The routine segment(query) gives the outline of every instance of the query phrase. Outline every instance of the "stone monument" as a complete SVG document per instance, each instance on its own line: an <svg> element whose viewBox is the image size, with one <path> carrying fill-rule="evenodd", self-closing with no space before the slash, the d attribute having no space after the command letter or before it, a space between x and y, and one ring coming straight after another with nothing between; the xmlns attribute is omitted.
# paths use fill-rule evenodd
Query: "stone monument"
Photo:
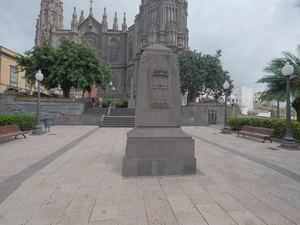
<svg viewBox="0 0 300 225"><path fill-rule="evenodd" d="M176 54L170 49L159 44L155 44L145 49L141 57L137 94L136 111L136 123L135 128L128 132L125 153L123 160L122 171L124 177L145 176L177 175L196 174L196 160L194 156L195 146L194 140L183 131L180 126L181 114L181 100L179 70L178 59Z"/></svg>

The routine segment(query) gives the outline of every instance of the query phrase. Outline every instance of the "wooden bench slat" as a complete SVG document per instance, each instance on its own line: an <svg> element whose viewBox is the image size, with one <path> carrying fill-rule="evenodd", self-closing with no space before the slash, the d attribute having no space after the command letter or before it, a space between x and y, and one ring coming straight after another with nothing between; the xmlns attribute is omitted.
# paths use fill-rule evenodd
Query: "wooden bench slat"
<svg viewBox="0 0 300 225"><path fill-rule="evenodd" d="M241 133L245 138L245 135L254 136L252 137L262 138L264 139L263 142L264 143L266 139L269 139L271 143L272 142L271 137L273 135L274 131L274 129L259 127L247 126L243 126L241 130L238 133L237 138Z"/></svg>
<svg viewBox="0 0 300 225"><path fill-rule="evenodd" d="M4 139L6 138L13 137L14 135L15 139L18 135L23 135L24 137L25 138L26 138L25 134L30 132L28 131L21 131L18 125L17 124L13 124L13 125L0 126L0 139Z"/></svg>

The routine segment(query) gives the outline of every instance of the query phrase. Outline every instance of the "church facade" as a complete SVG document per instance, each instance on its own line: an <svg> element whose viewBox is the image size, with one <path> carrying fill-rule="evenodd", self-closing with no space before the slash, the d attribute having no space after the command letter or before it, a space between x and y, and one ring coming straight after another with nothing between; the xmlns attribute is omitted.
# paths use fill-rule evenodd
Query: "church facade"
<svg viewBox="0 0 300 225"><path fill-rule="evenodd" d="M134 24L128 27L126 21L126 14L122 15L122 22L119 27L117 12L114 16L114 21L110 29L107 20L106 7L104 10L101 23L97 20L93 13L93 0L90 1L90 9L89 14L86 18L81 10L79 18L75 7L72 17L71 24L71 29L64 29L63 18L63 2L60 0L42 0L40 13L37 20L35 45L39 45L42 41L49 40L53 47L58 47L62 39L66 38L78 43L85 39L89 45L99 50L103 60L110 64L113 78L112 82L115 89L114 93L115 97L122 97L129 98L132 86L134 95L136 94L137 86L139 63L141 54L145 48L157 43L161 44L170 48L176 53L178 53L188 49L189 33L187 26L188 4L186 0L141 0L139 11L135 18ZM98 88L98 96L106 96L108 92Z"/></svg>

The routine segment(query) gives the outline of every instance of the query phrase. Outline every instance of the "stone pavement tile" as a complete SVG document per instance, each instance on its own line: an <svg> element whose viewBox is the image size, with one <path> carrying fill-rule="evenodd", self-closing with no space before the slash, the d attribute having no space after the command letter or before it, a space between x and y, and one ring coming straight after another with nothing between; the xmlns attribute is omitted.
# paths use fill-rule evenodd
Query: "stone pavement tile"
<svg viewBox="0 0 300 225"><path fill-rule="evenodd" d="M147 219L146 211L145 207L143 203L139 203L141 204L134 204L124 205L120 205L119 218L119 223L123 225L141 225L148 224Z"/></svg>
<svg viewBox="0 0 300 225"><path fill-rule="evenodd" d="M206 176L199 176L201 177L196 177L195 179L197 183L201 186L208 185L216 185L216 182L211 179L210 177ZM197 165L198 167L199 162Z"/></svg>
<svg viewBox="0 0 300 225"><path fill-rule="evenodd" d="M108 189L103 189L101 188L98 194L96 201L96 205L114 205L119 204L120 200L120 188L116 188L118 187L114 188Z"/></svg>
<svg viewBox="0 0 300 225"><path fill-rule="evenodd" d="M38 224L44 221L46 221L50 224L56 224L63 213L67 207L67 205L52 204L48 204L46 203L36 212L34 214L30 219L29 222L33 224L37 223Z"/></svg>
<svg viewBox="0 0 300 225"><path fill-rule="evenodd" d="M244 206L254 213L259 212L269 212L274 210L266 204L265 201L262 200L254 196L240 187L238 185L231 182L225 182L227 183L222 183L222 188L223 188L232 196L237 200Z"/></svg>
<svg viewBox="0 0 300 225"><path fill-rule="evenodd" d="M175 214L179 224L182 225L208 225L202 216L199 212L199 211L195 209L195 210L188 211L184 211L176 212Z"/></svg>
<svg viewBox="0 0 300 225"><path fill-rule="evenodd" d="M258 198L273 209L290 220L297 224L300 224L300 210L294 207L282 200L275 196L270 194L269 195L258 193L260 192L254 192L252 193L258 197L256 198ZM260 213L269 212L271 211L266 211L250 210L255 213Z"/></svg>
<svg viewBox="0 0 300 225"><path fill-rule="evenodd" d="M218 172L211 168L211 164L207 164L204 162L200 163L198 159L197 168L198 168L210 179L214 181L215 182L211 185L215 185L215 183L220 183L229 181L229 180ZM202 187L207 185L202 185L200 184L201 188Z"/></svg>
<svg viewBox="0 0 300 225"><path fill-rule="evenodd" d="M0 218L2 217L9 211L19 203L20 203L21 199L22 198L17 198L10 196L5 200L5 201L0 204Z"/></svg>
<svg viewBox="0 0 300 225"><path fill-rule="evenodd" d="M300 209L300 198L297 196L296 196L289 192L282 190L272 191L272 193L267 189L263 189L250 182L246 181L248 182L239 182L238 184L242 187L247 191L255 196L259 198L266 198L269 196L270 198L274 198L274 196L275 196L286 203L287 203L292 206L293 206L298 209Z"/></svg>
<svg viewBox="0 0 300 225"><path fill-rule="evenodd" d="M29 220L28 216L24 217L17 217L5 218L1 218L0 220L0 224L3 225L25 225L25 224L27 225L26 221L27 222Z"/></svg>
<svg viewBox="0 0 300 225"><path fill-rule="evenodd" d="M202 185L204 186L200 186L205 190L205 192L208 194L212 196L219 195L223 195L228 194L228 192L218 185Z"/></svg>
<svg viewBox="0 0 300 225"><path fill-rule="evenodd" d="M145 207L148 220L148 223L152 225L161 224L168 224L173 225L178 224L171 208L166 198L164 199L159 199L161 200L155 199L156 200L145 199Z"/></svg>
<svg viewBox="0 0 300 225"><path fill-rule="evenodd" d="M36 173L32 176L30 177L21 184L23 185L35 185L37 186L43 182L50 176L52 175L52 172L38 172Z"/></svg>
<svg viewBox="0 0 300 225"><path fill-rule="evenodd" d="M141 184L141 180L139 179L127 179L122 181L121 193L120 204L123 205L139 204L143 204L143 200Z"/></svg>
<svg viewBox="0 0 300 225"><path fill-rule="evenodd" d="M271 212L261 213L256 213L257 216L267 224L270 225L291 225L300 224L298 223L294 223L282 215L275 211Z"/></svg>
<svg viewBox="0 0 300 225"><path fill-rule="evenodd" d="M174 212L185 211L191 211L195 209L195 207L193 203L188 196L184 195L169 195L171 196L167 196L168 201L171 207Z"/></svg>
<svg viewBox="0 0 300 225"><path fill-rule="evenodd" d="M61 216L57 224L58 225L83 225L88 223L94 204L94 201L93 201L92 201L72 200L71 202Z"/></svg>
<svg viewBox="0 0 300 225"><path fill-rule="evenodd" d="M92 212L89 222L103 221L118 220L119 212L119 205L95 205Z"/></svg>
<svg viewBox="0 0 300 225"><path fill-rule="evenodd" d="M99 190L99 188L93 188L84 187L80 186L78 190L76 192L72 199L72 201L95 201L97 198Z"/></svg>
<svg viewBox="0 0 300 225"><path fill-rule="evenodd" d="M189 177L186 179L179 177L177 180L182 188L183 188L184 192L188 194L195 193L205 193L205 191L195 180L192 180L192 177Z"/></svg>
<svg viewBox="0 0 300 225"><path fill-rule="evenodd" d="M89 225L119 225L118 220L107 220L103 221L92 221L87 224ZM120 224L122 224L121 222Z"/></svg>
<svg viewBox="0 0 300 225"><path fill-rule="evenodd" d="M205 192L203 193L189 193L188 195L191 200L192 201L194 205L207 205L214 204L215 202L215 201L210 195Z"/></svg>
<svg viewBox="0 0 300 225"><path fill-rule="evenodd" d="M265 225L265 223L254 214L249 211L233 211L228 213L237 223L239 225L250 225L248 224L255 225Z"/></svg>
<svg viewBox="0 0 300 225"><path fill-rule="evenodd" d="M142 188L144 192L149 190L152 191L162 191L162 188L159 181L160 178L154 178L150 177L152 178L142 179Z"/></svg>
<svg viewBox="0 0 300 225"><path fill-rule="evenodd" d="M169 225L175 224L173 225L178 224L176 220L175 216L171 208L162 188L157 178L151 178L147 179L142 179L142 186L144 203L149 224L171 224Z"/></svg>
<svg viewBox="0 0 300 225"><path fill-rule="evenodd" d="M27 204L18 204L14 207L8 212L4 215L4 218L17 217L24 217L29 216L29 218L41 207L41 204L39 203L29 203Z"/></svg>
<svg viewBox="0 0 300 225"><path fill-rule="evenodd" d="M294 195L300 197L300 183L295 184L297 185L291 184L283 184L279 185L279 187L280 189L293 194Z"/></svg>
<svg viewBox="0 0 300 225"><path fill-rule="evenodd" d="M212 205L197 205L197 207L200 212L209 225L237 225L237 224L219 205L215 204L210 204Z"/></svg>
<svg viewBox="0 0 300 225"><path fill-rule="evenodd" d="M233 197L231 195L227 194L225 195L217 195L213 196L213 198L217 204L221 206L223 210L227 212L238 211L246 211L246 208L239 202Z"/></svg>
<svg viewBox="0 0 300 225"><path fill-rule="evenodd" d="M159 180L159 181L164 192L167 196L170 195L174 195L183 194L184 196L185 192L184 191L178 182L175 177L161 177Z"/></svg>
<svg viewBox="0 0 300 225"><path fill-rule="evenodd" d="M77 186L67 185L60 185L52 194L47 201L46 204L55 204L64 205L68 205L74 196L78 188Z"/></svg>

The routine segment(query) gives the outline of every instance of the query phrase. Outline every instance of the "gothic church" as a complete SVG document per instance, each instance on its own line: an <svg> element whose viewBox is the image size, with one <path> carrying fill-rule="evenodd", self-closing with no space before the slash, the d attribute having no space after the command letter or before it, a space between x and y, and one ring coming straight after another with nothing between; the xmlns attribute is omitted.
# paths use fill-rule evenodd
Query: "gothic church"
<svg viewBox="0 0 300 225"><path fill-rule="evenodd" d="M133 82L134 96L136 93L136 86L138 78L138 72L140 57L144 49L149 46L158 43L171 48L176 53L183 51L188 49L188 37L187 18L188 14L187 9L188 5L187 0L141 0L139 11L132 26L128 27L126 23L126 14L124 13L122 26L119 27L117 13L115 13L114 22L111 29L107 21L106 7L104 10L101 23L94 17L93 10L92 0L90 2L90 11L86 19L82 10L78 19L75 7L71 23L71 29L64 29L63 20L63 2L60 0L41 0L41 7L40 14L37 20L35 45L39 45L43 40L49 40L53 47L57 47L62 39L66 38L78 43L81 42L83 35L89 45L101 51L101 58L110 64L112 71L114 91L116 97L129 97L131 90L131 83ZM98 96L105 96L104 91L98 87Z"/></svg>

